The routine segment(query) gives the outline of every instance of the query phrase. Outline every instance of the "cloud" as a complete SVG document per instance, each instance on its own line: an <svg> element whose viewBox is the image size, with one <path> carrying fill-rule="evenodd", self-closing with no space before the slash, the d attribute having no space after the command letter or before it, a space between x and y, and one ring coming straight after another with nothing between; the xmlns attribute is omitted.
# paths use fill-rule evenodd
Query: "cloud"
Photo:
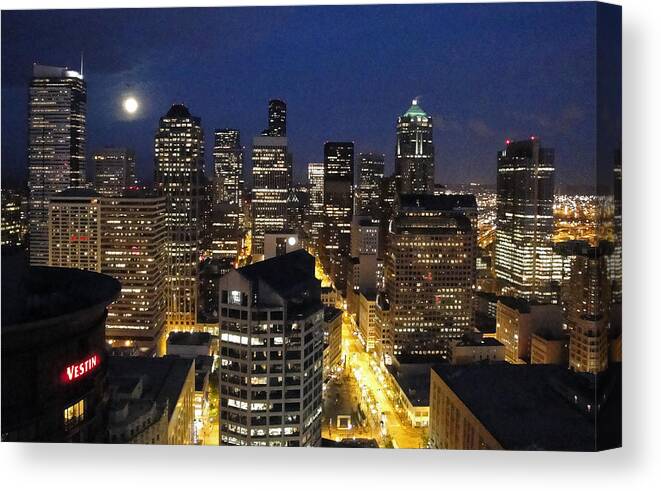
<svg viewBox="0 0 661 491"><path fill-rule="evenodd" d="M496 133L484 120L480 119L472 119L468 121L468 128L474 133L478 136L485 138L491 137L495 135Z"/></svg>

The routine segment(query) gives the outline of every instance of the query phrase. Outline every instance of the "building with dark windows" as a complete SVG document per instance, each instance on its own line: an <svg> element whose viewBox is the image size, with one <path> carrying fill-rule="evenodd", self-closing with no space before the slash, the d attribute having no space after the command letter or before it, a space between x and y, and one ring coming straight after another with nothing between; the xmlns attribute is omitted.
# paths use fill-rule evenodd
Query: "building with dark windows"
<svg viewBox="0 0 661 491"><path fill-rule="evenodd" d="M473 327L473 295L476 276L476 232L464 210L476 207L474 195L403 195L398 213L390 225L385 261L385 301L381 299L381 305L389 305L387 312L377 306L377 316L381 316L388 325L382 328L388 338L383 340L387 364L393 356L409 359L448 356L448 341L462 337L463 333Z"/></svg>
<svg viewBox="0 0 661 491"><path fill-rule="evenodd" d="M252 161L253 165L253 185L252 208L253 217L252 240L253 256L260 257L264 252L264 232L282 231L287 228L287 201L291 184L291 164L288 158L287 143L287 137L265 136L258 136L253 139Z"/></svg>
<svg viewBox="0 0 661 491"><path fill-rule="evenodd" d="M167 282L169 291L167 309L168 329L184 330L192 328L196 322L197 298L197 272L201 223L201 187L203 183L204 166L203 153L203 135L200 118L192 116L187 107L181 104L174 104L166 114L160 119L159 128L155 137L155 187L159 195L166 198L166 224L168 235L166 250L168 261L168 269Z"/></svg>
<svg viewBox="0 0 661 491"><path fill-rule="evenodd" d="M555 174L553 149L542 147L539 139L532 137L530 139L516 142L507 140L505 149L498 153L496 241L495 252L495 271L504 293L542 303L551 303L557 301L557 287L553 287L558 278L552 247L554 190Z"/></svg>
<svg viewBox="0 0 661 491"><path fill-rule="evenodd" d="M220 279L220 445L278 446L319 446L321 441L322 381L324 338L324 308L321 302L320 281L315 278L315 258L302 249L231 271Z"/></svg>
<svg viewBox="0 0 661 491"><path fill-rule="evenodd" d="M397 118L397 139L395 159L395 171L398 181L398 194L434 194L434 175L435 157L433 139L433 127L432 118L422 108L414 98L410 108L402 115Z"/></svg>
<svg viewBox="0 0 661 491"><path fill-rule="evenodd" d="M82 74L64 67L58 67L33 64L33 75L29 89L28 124L28 163L30 263L34 265L48 265L48 202L52 195L68 188L82 186L85 182L86 108L87 98L86 85Z"/></svg>
<svg viewBox="0 0 661 491"><path fill-rule="evenodd" d="M381 207L382 191L384 172L384 155L376 153L360 153L359 158L358 184L356 194L355 215L371 216L376 218L381 216Z"/></svg>
<svg viewBox="0 0 661 491"><path fill-rule="evenodd" d="M119 294L120 286L117 281L105 275L78 269L39 267L28 267L22 254L2 258L2 328L2 440L30 442L103 442L105 438L106 407L108 394L106 384L107 358L105 347L106 308Z"/></svg>
<svg viewBox="0 0 661 491"><path fill-rule="evenodd" d="M351 240L351 224L353 212L354 156L354 142L326 142L324 146L324 201L325 221L322 236L323 247L320 251L320 256L326 270L330 275L337 289L341 291L345 291Z"/></svg>
<svg viewBox="0 0 661 491"><path fill-rule="evenodd" d="M105 148L94 153L92 157L95 169L95 176L94 187L97 192L104 196L120 196L126 191L135 188L137 184L135 169L135 153L132 149L124 148Z"/></svg>
<svg viewBox="0 0 661 491"><path fill-rule="evenodd" d="M286 124L286 117L287 113L286 104L284 101L276 99L272 99L269 101L268 116L268 128L262 132L262 136L281 137L287 137Z"/></svg>

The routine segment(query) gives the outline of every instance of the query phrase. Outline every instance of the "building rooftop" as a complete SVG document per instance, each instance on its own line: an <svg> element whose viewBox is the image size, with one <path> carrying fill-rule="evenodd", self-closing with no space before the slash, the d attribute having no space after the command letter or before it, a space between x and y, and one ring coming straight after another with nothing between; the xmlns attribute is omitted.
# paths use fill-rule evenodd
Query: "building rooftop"
<svg viewBox="0 0 661 491"><path fill-rule="evenodd" d="M110 385L126 387L131 378L138 380L142 377L143 383L142 400L147 400L168 406L168 418L171 417L184 386L190 369L194 360L171 356L157 358L147 357L117 357L111 356L108 360L108 380Z"/></svg>
<svg viewBox="0 0 661 491"><path fill-rule="evenodd" d="M176 332L170 332L167 341L168 345L182 345L205 346L211 345L211 334L207 332L186 332L178 331Z"/></svg>
<svg viewBox="0 0 661 491"><path fill-rule="evenodd" d="M419 116L423 117L427 117L427 114L421 107L418 103L417 99L413 99L412 104L409 109L405 112L403 116L408 117L415 117Z"/></svg>
<svg viewBox="0 0 661 491"><path fill-rule="evenodd" d="M563 367L552 365L516 365L504 363L453 366L449 365L437 365L432 368L488 431L507 450L549 450L582 451L594 450L596 437L594 412L587 413L586 400L594 404L595 396L595 387L590 378L571 372Z"/></svg>
<svg viewBox="0 0 661 491"><path fill-rule="evenodd" d="M430 372L433 365L432 363L401 363L397 366L391 364L388 368L402 390L407 396L413 406L429 406Z"/></svg>
<svg viewBox="0 0 661 491"><path fill-rule="evenodd" d="M292 293L298 293L299 285L303 282L308 282L314 275L314 257L301 248L293 252L274 257L245 266L237 270L241 275L251 281L256 281L260 280L266 283L284 298L288 298Z"/></svg>
<svg viewBox="0 0 661 491"><path fill-rule="evenodd" d="M166 114L166 117L171 118L190 118L191 114L188 108L183 104L173 104Z"/></svg>
<svg viewBox="0 0 661 491"><path fill-rule="evenodd" d="M328 323L334 320L338 317L342 315L342 310L334 307L324 307L324 322Z"/></svg>
<svg viewBox="0 0 661 491"><path fill-rule="evenodd" d="M409 208L421 208L426 210L445 211L450 211L465 208L473 208L477 209L477 202L474 194L445 194L433 195L411 194L401 195L400 203L402 209Z"/></svg>
<svg viewBox="0 0 661 491"><path fill-rule="evenodd" d="M456 341L456 346L463 347L471 347L488 346L492 347L505 346L495 338L472 336L464 336Z"/></svg>
<svg viewBox="0 0 661 491"><path fill-rule="evenodd" d="M97 198L102 196L93 189L76 187L78 188L69 188L62 191L54 195L51 199L66 198Z"/></svg>
<svg viewBox="0 0 661 491"><path fill-rule="evenodd" d="M521 313L530 313L530 303L526 300L521 298L509 296L499 296L498 301L508 307L517 311Z"/></svg>
<svg viewBox="0 0 661 491"><path fill-rule="evenodd" d="M96 306L107 305L116 299L121 289L120 283L112 277L99 273L77 269L48 267L32 267L28 265L24 254L3 256L1 272L2 325L3 329L10 326L29 323L70 314Z"/></svg>

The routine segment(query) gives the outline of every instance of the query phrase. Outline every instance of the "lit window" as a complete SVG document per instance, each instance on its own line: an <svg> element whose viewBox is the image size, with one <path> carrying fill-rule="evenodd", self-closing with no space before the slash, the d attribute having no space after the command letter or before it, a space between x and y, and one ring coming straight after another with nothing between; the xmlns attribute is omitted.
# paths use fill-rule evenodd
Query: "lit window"
<svg viewBox="0 0 661 491"><path fill-rule="evenodd" d="M68 407L64 411L64 422L66 427L73 427L84 419L84 414L85 408L84 399L83 399Z"/></svg>

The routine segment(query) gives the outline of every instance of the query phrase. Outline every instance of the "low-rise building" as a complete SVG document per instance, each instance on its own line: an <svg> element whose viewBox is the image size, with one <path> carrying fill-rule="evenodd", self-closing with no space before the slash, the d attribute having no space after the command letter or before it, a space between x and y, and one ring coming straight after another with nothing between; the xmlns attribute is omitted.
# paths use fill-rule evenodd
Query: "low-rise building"
<svg viewBox="0 0 661 491"><path fill-rule="evenodd" d="M332 307L324 307L324 351L323 355L324 363L324 379L326 379L341 362L342 346L342 310Z"/></svg>
<svg viewBox="0 0 661 491"><path fill-rule="evenodd" d="M108 433L108 438L111 443L128 443L188 445L194 443L194 420L195 368L193 360L170 356L160 358L140 357L109 357L108 379L111 393Z"/></svg>
<svg viewBox="0 0 661 491"><path fill-rule="evenodd" d="M533 334L545 330L556 330L561 329L563 319L561 306L556 304L535 304L519 298L504 296L498 297L496 320L496 339L505 346L505 360L511 363L529 363L531 350L531 339Z"/></svg>
<svg viewBox="0 0 661 491"><path fill-rule="evenodd" d="M395 394L395 399L402 416L406 418L413 427L424 427L428 426L429 420L429 389L430 371L433 365L430 363L397 363L388 367L387 372L389 380L389 384Z"/></svg>
<svg viewBox="0 0 661 491"><path fill-rule="evenodd" d="M176 355L185 358L195 358L198 356L210 356L214 355L216 351L211 334L206 332L190 332L176 331L170 333L167 340L167 355Z"/></svg>
<svg viewBox="0 0 661 491"><path fill-rule="evenodd" d="M377 293L373 290L360 291L360 310L358 328L365 346L366 351L371 352L376 350L376 345L378 341L378 334L376 314L376 301Z"/></svg>
<svg viewBox="0 0 661 491"><path fill-rule="evenodd" d="M561 330L545 329L533 334L531 340L531 355L530 360L531 364L555 364L567 367L569 359L569 337L567 333Z"/></svg>
<svg viewBox="0 0 661 491"><path fill-rule="evenodd" d="M585 377L555 365L514 365L507 363L458 365L435 365L431 372L430 396L429 437L431 447L442 449L473 449L593 451L618 445L617 420L621 418L621 392L618 388L621 371L614 370L602 379Z"/></svg>
<svg viewBox="0 0 661 491"><path fill-rule="evenodd" d="M336 307L338 297L337 292L333 287L321 287L321 301L325 307Z"/></svg>
<svg viewBox="0 0 661 491"><path fill-rule="evenodd" d="M452 341L450 345L450 360L453 365L460 365L479 362L483 363L496 362L501 362L504 360L505 348L503 344L494 338L484 337L481 332L477 331L464 334L460 339Z"/></svg>

